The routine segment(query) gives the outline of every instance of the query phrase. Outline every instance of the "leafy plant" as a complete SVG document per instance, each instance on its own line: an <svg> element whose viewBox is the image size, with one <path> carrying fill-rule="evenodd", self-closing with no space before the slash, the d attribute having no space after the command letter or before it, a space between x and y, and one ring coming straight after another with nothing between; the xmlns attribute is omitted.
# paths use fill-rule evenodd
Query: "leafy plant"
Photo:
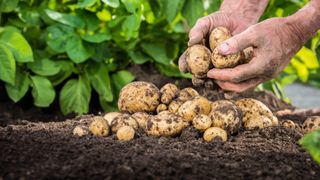
<svg viewBox="0 0 320 180"><path fill-rule="evenodd" d="M316 130L306 135L301 139L299 140L299 144L306 148L311 155L314 160L320 165L320 130Z"/></svg>

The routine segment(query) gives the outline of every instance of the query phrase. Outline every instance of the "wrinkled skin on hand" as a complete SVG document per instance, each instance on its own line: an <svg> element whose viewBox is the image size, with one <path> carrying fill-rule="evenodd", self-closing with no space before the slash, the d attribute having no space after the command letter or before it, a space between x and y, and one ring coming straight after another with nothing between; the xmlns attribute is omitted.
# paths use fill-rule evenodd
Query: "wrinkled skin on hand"
<svg viewBox="0 0 320 180"><path fill-rule="evenodd" d="M223 89L228 91L241 92L254 88L259 84L267 80L269 80L277 76L287 66L291 59L304 43L304 39L300 37L296 27L291 24L286 18L272 18L252 26L243 32L227 40L218 47L219 53L224 55L233 54L250 46L254 47L253 59L249 63L240 65L234 68L218 69L213 69L208 72L207 76L214 79L217 84Z"/></svg>

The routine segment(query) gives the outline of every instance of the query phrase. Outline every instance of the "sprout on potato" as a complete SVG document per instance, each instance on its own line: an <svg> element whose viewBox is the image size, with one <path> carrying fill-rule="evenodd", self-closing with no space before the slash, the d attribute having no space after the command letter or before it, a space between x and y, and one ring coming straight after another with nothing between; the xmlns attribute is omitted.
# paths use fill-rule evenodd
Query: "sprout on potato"
<svg viewBox="0 0 320 180"><path fill-rule="evenodd" d="M118 129L119 129L124 126L130 126L135 129L138 129L139 126L137 122L133 117L128 114L122 114L115 117L116 118L112 121L111 126L112 133L113 131L114 133L118 131Z"/></svg>
<svg viewBox="0 0 320 180"><path fill-rule="evenodd" d="M116 135L118 139L118 140L125 141L129 141L133 139L135 134L135 132L134 128L133 128L130 126L121 126L123 127L119 128L116 134Z"/></svg>
<svg viewBox="0 0 320 180"><path fill-rule="evenodd" d="M203 139L206 141L213 141L218 140L219 142L219 140L224 142L227 141L227 132L224 130L218 127L211 127L206 130L205 131L203 135Z"/></svg>
<svg viewBox="0 0 320 180"><path fill-rule="evenodd" d="M93 120L90 125L89 128L90 132L95 136L108 136L110 130L109 126L107 122L104 118L99 116L96 116L92 118Z"/></svg>
<svg viewBox="0 0 320 180"><path fill-rule="evenodd" d="M179 90L177 86L171 83L169 83L165 85L160 89L161 97L161 101L162 103L167 105L176 97Z"/></svg>
<svg viewBox="0 0 320 180"><path fill-rule="evenodd" d="M196 44L198 45L194 45L188 48L186 52L186 61L190 72L198 78L205 78L208 71L212 67L212 63L210 61L210 57L211 53L209 49L206 47L202 45Z"/></svg>
<svg viewBox="0 0 320 180"><path fill-rule="evenodd" d="M211 109L211 106L210 101L205 98L201 96L196 96L191 100L187 101L183 104L180 107L177 113L179 115L186 121L188 122L192 121L195 116L202 114L208 115Z"/></svg>
<svg viewBox="0 0 320 180"><path fill-rule="evenodd" d="M312 116L308 118L304 121L304 122L302 126L303 133L306 133L304 134L311 132L315 130L320 129L320 116Z"/></svg>
<svg viewBox="0 0 320 180"><path fill-rule="evenodd" d="M210 127L211 127L212 123L212 121L210 117L206 115L202 114L201 114L197 116L192 120L192 122L193 126L200 131L204 131Z"/></svg>

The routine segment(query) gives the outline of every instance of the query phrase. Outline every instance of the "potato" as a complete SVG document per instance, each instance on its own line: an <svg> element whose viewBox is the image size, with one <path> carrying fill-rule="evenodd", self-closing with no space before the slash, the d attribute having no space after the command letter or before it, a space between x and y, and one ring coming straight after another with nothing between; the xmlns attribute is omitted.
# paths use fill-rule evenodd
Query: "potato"
<svg viewBox="0 0 320 180"><path fill-rule="evenodd" d="M90 132L95 136L108 136L110 130L109 126L107 122L104 118L99 116L96 116L92 118L93 120L90 125L89 128Z"/></svg>
<svg viewBox="0 0 320 180"><path fill-rule="evenodd" d="M218 27L214 29L213 30L210 34L209 38L209 42L210 48L212 51L220 44L231 37L231 33L227 28L223 27Z"/></svg>
<svg viewBox="0 0 320 180"><path fill-rule="evenodd" d="M161 102L164 104L168 105L177 95L179 90L177 86L171 83L169 83L165 85L160 89L161 97Z"/></svg>
<svg viewBox="0 0 320 180"><path fill-rule="evenodd" d="M312 116L308 118L304 121L304 122L302 126L302 130L304 134L311 132L315 130L320 129L320 116Z"/></svg>
<svg viewBox="0 0 320 180"><path fill-rule="evenodd" d="M180 106L185 102L183 101L178 100L174 100L169 104L168 109L168 111L172 112L170 113L175 113L179 110Z"/></svg>
<svg viewBox="0 0 320 180"><path fill-rule="evenodd" d="M133 117L128 114L122 114L115 117L116 118L112 121L111 126L111 128L112 132L116 133L118 130L119 129L124 126L130 126L135 129L138 129L139 126L137 122Z"/></svg>
<svg viewBox="0 0 320 180"><path fill-rule="evenodd" d="M217 127L219 127L225 130L229 133L232 134L237 133L240 127L242 120L241 113L237 106L233 103L231 101L225 100L220 100L213 102L211 105L211 111L209 115L209 116L212 120L212 126Z"/></svg>
<svg viewBox="0 0 320 180"><path fill-rule="evenodd" d="M226 68L232 68L240 64L241 64L243 55L242 57L241 51L234 54L227 55L227 56L219 54L218 49L214 49L211 56L211 60L214 67L219 69Z"/></svg>
<svg viewBox="0 0 320 180"><path fill-rule="evenodd" d="M272 126L273 125L271 119L264 115L259 115L261 116L256 116L252 118L247 120L244 124L245 129L257 129L255 128L261 129Z"/></svg>
<svg viewBox="0 0 320 180"><path fill-rule="evenodd" d="M152 116L148 119L147 124L146 132L148 135L157 136L165 136L167 137L176 135L180 134L182 130L186 127L186 123L184 122L182 118L168 111L163 111L158 114L159 115Z"/></svg>
<svg viewBox="0 0 320 180"><path fill-rule="evenodd" d="M177 100L179 100L185 102L197 96L199 96L199 93L195 90L193 88L187 87L189 88L185 88L181 90L178 92L178 96Z"/></svg>
<svg viewBox="0 0 320 180"><path fill-rule="evenodd" d="M194 76L196 75L192 75L192 84L197 87L205 84L205 79L202 78L198 78Z"/></svg>
<svg viewBox="0 0 320 180"><path fill-rule="evenodd" d="M116 134L116 135L118 139L118 140L125 141L129 141L133 139L135 134L135 132L134 128L133 128L130 126L121 126L123 127L119 128Z"/></svg>
<svg viewBox="0 0 320 180"><path fill-rule="evenodd" d="M212 123L212 121L210 117L206 115L202 114L201 114L197 116L192 120L192 122L194 127L200 131L204 131L210 127L211 127Z"/></svg>
<svg viewBox="0 0 320 180"><path fill-rule="evenodd" d="M296 125L293 121L289 120L285 120L281 122L281 126L282 126L289 129L295 129L296 127Z"/></svg>
<svg viewBox="0 0 320 180"><path fill-rule="evenodd" d="M148 119L150 115L148 113L144 112L137 112L132 115L132 116L137 122L139 127L143 129L147 128L146 127L146 124Z"/></svg>
<svg viewBox="0 0 320 180"><path fill-rule="evenodd" d="M196 96L191 100L187 101L183 104L182 104L177 113L180 116L186 121L188 122L192 121L195 116L202 114L208 115L211 109L211 106L210 101L205 98L201 96Z"/></svg>
<svg viewBox="0 0 320 180"><path fill-rule="evenodd" d="M77 136L84 136L89 134L89 131L87 127L82 125L77 125L73 130L73 134Z"/></svg>
<svg viewBox="0 0 320 180"><path fill-rule="evenodd" d="M119 112L110 112L104 115L104 119L107 121L109 126L111 126L111 124L114 118L122 113Z"/></svg>
<svg viewBox="0 0 320 180"><path fill-rule="evenodd" d="M211 141L220 140L224 142L227 141L227 132L224 130L218 127L211 127L206 130L205 131L203 135L204 140L207 141Z"/></svg>
<svg viewBox="0 0 320 180"><path fill-rule="evenodd" d="M126 85L120 92L118 103L118 106L121 111L132 113L137 112L154 112L160 102L160 93L158 88L154 85L150 83L139 81L135 82L133 82Z"/></svg>
<svg viewBox="0 0 320 180"><path fill-rule="evenodd" d="M279 121L277 117L276 116L272 116L272 120L271 118L272 124L274 126L278 126L279 125Z"/></svg>
<svg viewBox="0 0 320 180"><path fill-rule="evenodd" d="M212 66L210 58L211 52L208 48L202 45L196 44L198 45L194 45L188 48L186 52L186 62L191 73L197 77L198 78L205 78L209 69L211 69Z"/></svg>
<svg viewBox="0 0 320 180"><path fill-rule="evenodd" d="M159 112L164 111L168 109L167 105L165 104L159 104L156 110L157 113L161 113Z"/></svg>

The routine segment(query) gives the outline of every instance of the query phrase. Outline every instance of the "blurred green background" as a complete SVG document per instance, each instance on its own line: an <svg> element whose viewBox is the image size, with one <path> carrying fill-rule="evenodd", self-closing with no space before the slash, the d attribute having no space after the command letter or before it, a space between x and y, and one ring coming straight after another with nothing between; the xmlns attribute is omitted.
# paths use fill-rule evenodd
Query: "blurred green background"
<svg viewBox="0 0 320 180"><path fill-rule="evenodd" d="M165 76L190 78L190 75L180 73L177 66L178 57L186 48L188 39L187 32L195 23L197 19L219 9L221 0L68 0L0 0L0 79L12 101L17 102L23 98L30 90L34 100L34 105L38 107L49 107L55 99L59 99L61 111L65 114L74 113L81 114L89 112L89 101L94 90L99 96L100 104L105 111L114 110L119 90L127 83L133 81L135 77L125 69L131 64L153 63L157 70ZM296 81L314 86L320 87L320 70L319 66L320 52L319 34L318 34L306 44L293 59L290 64L279 77L258 87L258 90L265 89L271 90L278 96L283 98L282 87ZM292 14L303 6L308 1L298 0L270 0L262 19L285 16Z"/></svg>

